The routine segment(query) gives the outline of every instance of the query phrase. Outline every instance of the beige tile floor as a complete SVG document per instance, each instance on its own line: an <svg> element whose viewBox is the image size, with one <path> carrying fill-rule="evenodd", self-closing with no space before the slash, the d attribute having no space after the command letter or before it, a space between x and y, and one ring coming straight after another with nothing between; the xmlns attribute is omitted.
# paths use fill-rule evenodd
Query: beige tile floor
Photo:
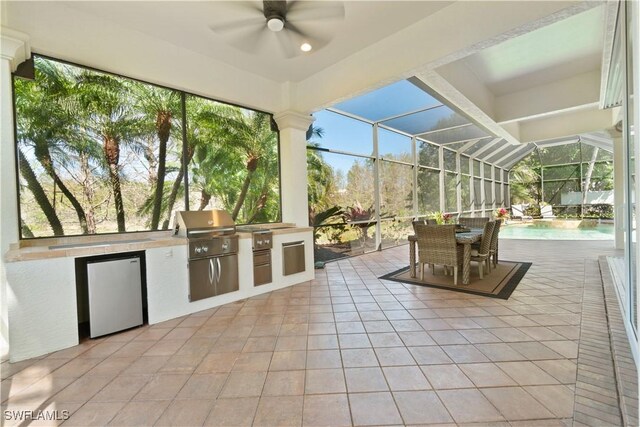
<svg viewBox="0 0 640 427"><path fill-rule="evenodd" d="M257 425L297 426L402 425L489 423L496 425L570 425L573 410L583 282L586 261L611 252L611 242L555 242L510 240L501 242L501 255L506 259L535 263L508 301L378 280L379 276L407 265L408 247L404 246L328 264L324 270L318 270L315 281L178 319L121 333L36 359L14 364L1 363L4 425L26 424L7 419L5 410L65 410L72 416L63 425ZM59 424L63 422L39 421L33 425Z"/></svg>

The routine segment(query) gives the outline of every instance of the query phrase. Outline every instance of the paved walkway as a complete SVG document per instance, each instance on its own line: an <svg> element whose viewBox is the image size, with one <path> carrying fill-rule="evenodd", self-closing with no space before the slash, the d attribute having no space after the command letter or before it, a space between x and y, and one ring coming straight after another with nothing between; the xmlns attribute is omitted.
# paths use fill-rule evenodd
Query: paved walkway
<svg viewBox="0 0 640 427"><path fill-rule="evenodd" d="M408 246L400 247L327 264L314 281L164 323L138 329L97 340L35 360L2 365L2 396L5 425L21 424L6 418L5 410L57 410L60 419L71 416L63 425L311 425L320 426L490 423L494 425L571 425L573 421L585 282L591 284L598 273L598 255L612 254L611 242L552 242L508 240L501 242L501 255L509 260L534 262L532 267L508 301L379 280L378 277L408 264Z"/></svg>

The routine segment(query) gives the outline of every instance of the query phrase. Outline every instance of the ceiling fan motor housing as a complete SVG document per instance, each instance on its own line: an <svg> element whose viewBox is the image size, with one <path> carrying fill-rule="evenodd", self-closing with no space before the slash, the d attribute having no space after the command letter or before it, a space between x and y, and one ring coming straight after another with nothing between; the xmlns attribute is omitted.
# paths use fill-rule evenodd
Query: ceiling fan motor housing
<svg viewBox="0 0 640 427"><path fill-rule="evenodd" d="M276 15L267 18L267 26L270 30L274 32L278 32L282 30L284 27L284 19L281 17Z"/></svg>
<svg viewBox="0 0 640 427"><path fill-rule="evenodd" d="M275 1L263 0L263 11L264 15L267 20L267 26L271 31L276 32L281 31L284 27L285 19L287 8L286 1L279 0Z"/></svg>

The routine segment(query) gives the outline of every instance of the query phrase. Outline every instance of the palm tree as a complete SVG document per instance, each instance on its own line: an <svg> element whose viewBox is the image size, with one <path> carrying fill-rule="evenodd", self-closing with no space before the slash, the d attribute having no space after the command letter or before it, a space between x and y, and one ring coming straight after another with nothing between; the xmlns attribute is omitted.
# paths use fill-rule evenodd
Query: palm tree
<svg viewBox="0 0 640 427"><path fill-rule="evenodd" d="M277 134L271 130L270 115L246 110L223 104L208 102L208 106L201 113L199 125L203 133L201 142L196 147L195 163L192 167L194 179L202 188L201 209L213 195L230 211L234 220L238 220L242 209L244 222L253 220L263 215L273 188L278 186L273 180L277 175ZM219 180L220 175L225 177L224 183ZM239 194L235 189L240 188ZM261 184L251 186L257 182Z"/></svg>
<svg viewBox="0 0 640 427"><path fill-rule="evenodd" d="M82 71L77 77L77 95L82 108L81 115L82 124L94 138L101 140L104 158L114 199L118 232L126 232L125 213L120 178L120 143L134 144L136 137L142 133L140 128L139 121L129 97L133 83L117 77L86 71Z"/></svg>
<svg viewBox="0 0 640 427"><path fill-rule="evenodd" d="M157 138L158 142L157 167L151 217L150 228L154 230L158 228L163 205L164 184L167 172L166 164L168 143L173 129L179 126L181 107L180 96L179 92L144 84L135 84L138 109L145 115L143 117L152 119L153 123L149 123L150 127ZM154 148L147 144L148 157L153 157ZM150 167L154 167L152 162Z"/></svg>
<svg viewBox="0 0 640 427"><path fill-rule="evenodd" d="M35 174L29 162L19 146L18 149L18 158L20 171L22 176L25 180L28 187L49 223L55 236L60 236L64 235L64 230L56 211L46 194L39 180Z"/></svg>
<svg viewBox="0 0 640 427"><path fill-rule="evenodd" d="M37 82L29 82L22 80L17 80L15 86L16 98L20 100L17 106L18 139L19 144L32 146L35 157L63 194L69 200L75 211L82 231L85 235L90 232L87 222L87 216L82 205L60 177L58 173L56 164L64 165L70 161L70 152L74 151L73 143L74 137L75 121L73 110L68 107L72 104L70 90L71 81L63 66L39 58L36 62L37 72Z"/></svg>

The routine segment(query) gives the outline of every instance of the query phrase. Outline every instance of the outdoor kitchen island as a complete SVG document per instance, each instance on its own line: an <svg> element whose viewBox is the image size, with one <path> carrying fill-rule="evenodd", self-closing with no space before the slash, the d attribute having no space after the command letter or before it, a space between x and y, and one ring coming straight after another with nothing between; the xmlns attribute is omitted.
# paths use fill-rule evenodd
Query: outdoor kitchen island
<svg viewBox="0 0 640 427"><path fill-rule="evenodd" d="M15 362L77 345L79 341L75 258L99 255L144 251L146 260L146 283L148 323L154 324L314 279L312 228L283 223L261 224L273 232L272 255L273 276L271 283L254 286L252 236L249 232L239 232L238 265L239 290L189 303L188 251L187 238L172 236L173 232L145 232L123 235L84 236L23 241L20 247L13 247L6 253L8 288L7 298L9 326L10 360ZM283 249L293 242L304 242L304 271L284 276Z"/></svg>

